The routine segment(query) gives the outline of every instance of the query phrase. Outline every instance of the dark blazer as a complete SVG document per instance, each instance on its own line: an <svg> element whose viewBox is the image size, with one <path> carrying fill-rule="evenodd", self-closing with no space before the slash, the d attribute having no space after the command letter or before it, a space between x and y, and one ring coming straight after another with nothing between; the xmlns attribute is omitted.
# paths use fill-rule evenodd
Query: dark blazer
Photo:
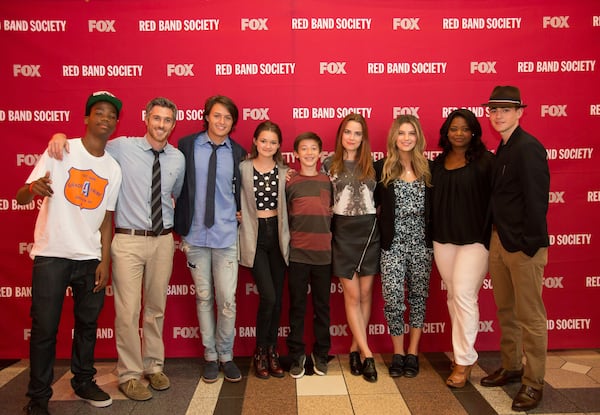
<svg viewBox="0 0 600 415"><path fill-rule="evenodd" d="M529 256L534 256L538 249L549 245L546 217L549 199L550 177L546 151L541 143L535 138L518 126L512 134L506 144L501 141L496 153L496 158L492 178L492 188L490 221L495 225L501 242L504 248L510 252L522 251Z"/></svg>
<svg viewBox="0 0 600 415"><path fill-rule="evenodd" d="M378 221L380 233L380 243L381 249L389 250L394 236L395 202L395 197L393 185L386 187L381 181L383 166L385 162L385 158L377 161L374 164L376 174L377 184L374 195L376 206L378 206ZM425 195L425 230L426 246L432 249L431 210L431 188L426 186Z"/></svg>
<svg viewBox="0 0 600 415"><path fill-rule="evenodd" d="M186 136L179 140L178 145L178 149L184 154L186 162L184 181L182 190L180 195L176 202L175 208L174 229L178 234L184 236L189 233L194 215L194 204L196 188L195 177L194 143L196 139L203 131ZM232 179L232 186L236 203L236 210L241 211L240 194L240 186L241 182L240 178L239 163L246 158L247 154L246 150L232 139L229 138L232 145L232 149L234 165L234 171Z"/></svg>

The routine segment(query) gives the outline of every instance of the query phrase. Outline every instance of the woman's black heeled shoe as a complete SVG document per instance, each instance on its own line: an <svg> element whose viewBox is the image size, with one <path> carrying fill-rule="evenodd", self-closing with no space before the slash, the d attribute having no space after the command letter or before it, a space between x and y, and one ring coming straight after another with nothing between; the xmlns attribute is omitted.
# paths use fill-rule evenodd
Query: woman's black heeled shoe
<svg viewBox="0 0 600 415"><path fill-rule="evenodd" d="M363 373L363 365L360 358L360 353L356 351L350 353L349 357L350 365L350 370L352 375L359 376Z"/></svg>
<svg viewBox="0 0 600 415"><path fill-rule="evenodd" d="M365 358L364 362L363 363L363 378L369 382L376 382L377 380L377 373L375 365L374 358L370 357L372 358Z"/></svg>

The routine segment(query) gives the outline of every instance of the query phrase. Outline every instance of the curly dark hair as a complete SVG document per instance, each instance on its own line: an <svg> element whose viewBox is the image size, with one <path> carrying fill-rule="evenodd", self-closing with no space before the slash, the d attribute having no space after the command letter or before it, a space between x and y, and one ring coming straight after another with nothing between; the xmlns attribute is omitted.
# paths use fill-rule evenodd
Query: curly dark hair
<svg viewBox="0 0 600 415"><path fill-rule="evenodd" d="M469 110L464 108L462 109L456 109L450 113L440 129L440 137L438 145L443 150L440 157L445 157L452 148L452 146L448 138L448 134L451 123L457 117L463 118L467 123L472 134L471 140L468 148L465 154L466 161L469 163L476 160L484 154L487 149L485 145L481 139L482 135L482 128L475 114Z"/></svg>

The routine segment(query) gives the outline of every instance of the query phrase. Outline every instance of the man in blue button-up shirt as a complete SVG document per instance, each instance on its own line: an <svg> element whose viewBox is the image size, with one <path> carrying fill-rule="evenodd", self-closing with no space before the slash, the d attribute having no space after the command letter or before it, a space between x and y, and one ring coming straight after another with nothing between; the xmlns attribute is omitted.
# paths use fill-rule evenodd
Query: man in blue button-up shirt
<svg viewBox="0 0 600 415"><path fill-rule="evenodd" d="M230 98L222 96L212 96L206 102L204 112L205 130L180 139L178 146L185 156L186 166L184 185L175 210L175 231L183 236L183 247L195 285L197 309L206 363L203 374L203 380L208 383L216 382L221 365L226 381L237 382L241 380L241 373L233 361L233 347L235 332L237 280L238 276L237 227L236 213L240 211L240 180L239 163L248 153L229 136L238 120L238 109ZM214 146L216 154L216 179L214 194L207 195L210 159ZM214 223L209 226L205 224L207 200L214 198ZM215 298L219 317L215 318L214 307Z"/></svg>
<svg viewBox="0 0 600 415"><path fill-rule="evenodd" d="M106 150L122 167L123 179L115 215L115 233L111 246L115 315L115 327L118 362L119 389L129 398L135 400L146 400L152 398L152 393L139 379L144 376L148 378L153 389L162 390L170 388L170 381L164 373L164 345L162 337L168 285L171 276L175 246L172 231L174 224L173 200L179 196L183 185L186 160L180 151L167 142L176 122L177 108L171 100L158 97L147 103L145 119L147 130L145 137L120 137L107 142ZM161 197L163 229L158 235L152 231L151 208L151 195L154 154L153 150L158 152L161 169ZM49 146L50 154L60 159L64 142L57 134ZM139 323L142 303L143 307L143 339L139 335Z"/></svg>

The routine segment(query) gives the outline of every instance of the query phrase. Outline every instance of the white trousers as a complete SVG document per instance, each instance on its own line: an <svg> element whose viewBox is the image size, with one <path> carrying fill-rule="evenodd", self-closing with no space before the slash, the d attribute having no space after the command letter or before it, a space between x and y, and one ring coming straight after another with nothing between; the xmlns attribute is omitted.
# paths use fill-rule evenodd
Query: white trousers
<svg viewBox="0 0 600 415"><path fill-rule="evenodd" d="M455 363L462 365L471 365L477 361L478 355L474 348L479 326L478 294L484 278L488 270L488 250L480 243L464 245L445 244L434 242L434 256L436 265L447 288L447 303L452 325L452 340Z"/></svg>

